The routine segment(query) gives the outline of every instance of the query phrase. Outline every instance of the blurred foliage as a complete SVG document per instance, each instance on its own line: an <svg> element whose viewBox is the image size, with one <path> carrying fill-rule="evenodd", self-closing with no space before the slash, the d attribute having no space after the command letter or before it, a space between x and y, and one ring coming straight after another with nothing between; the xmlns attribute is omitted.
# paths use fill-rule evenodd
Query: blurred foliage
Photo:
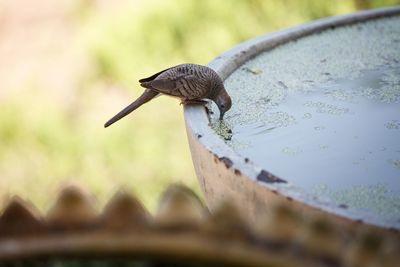
<svg viewBox="0 0 400 267"><path fill-rule="evenodd" d="M284 1L239 0L233 1L194 0L162 1L150 0L139 4L135 3L125 8L116 16L92 16L90 12L86 13L87 30L85 33L98 69L98 75L129 85L135 84L137 79L154 69L184 62L194 62L205 64L224 51L237 44L250 38L275 30L319 18L354 11L352 1L322 1L318 0Z"/></svg>
<svg viewBox="0 0 400 267"><path fill-rule="evenodd" d="M283 0L279 1L249 0L222 1L206 0L180 0L174 1L149 0L124 2L111 12L99 9L96 1L77 1L74 16L79 29L78 39L83 42L92 65L73 91L72 101L63 101L48 94L45 89L32 86L1 101L0 126L0 199L15 193L28 197L42 208L47 208L49 198L61 181L76 179L91 189L103 204L120 184L137 193L149 208L153 209L161 190L172 181L181 181L199 190L194 173L186 138L181 107L176 100L161 97L151 102L120 122L105 130L101 127L104 122L141 93L142 89L137 86L137 80L169 66L185 62L205 64L224 51L243 41L263 34L323 17L352 12L359 8L377 7L400 3L394 0L364 1Z"/></svg>

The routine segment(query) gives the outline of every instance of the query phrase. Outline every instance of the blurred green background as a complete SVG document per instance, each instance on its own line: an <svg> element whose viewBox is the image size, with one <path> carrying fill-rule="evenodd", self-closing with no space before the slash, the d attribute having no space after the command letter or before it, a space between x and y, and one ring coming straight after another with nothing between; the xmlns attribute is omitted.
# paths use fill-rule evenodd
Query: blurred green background
<svg viewBox="0 0 400 267"><path fill-rule="evenodd" d="M185 183L199 192L199 188L194 172L185 132L182 108L176 100L165 97L157 98L111 127L104 130L103 123L140 94L142 90L136 81L175 64L187 62L206 64L221 53L243 41L263 34L324 17L353 12L357 10L400 4L399 0L341 0L333 1L311 0L218 0L188 0L166 1L159 0L131 1L60 1L44 0L38 1L0 0L0 202L4 201L15 193L33 201L40 209L47 209L60 184L70 181L75 181L89 188L97 198L101 207L115 190L122 186L137 194L150 210L154 209L160 193L167 184L178 181Z"/></svg>

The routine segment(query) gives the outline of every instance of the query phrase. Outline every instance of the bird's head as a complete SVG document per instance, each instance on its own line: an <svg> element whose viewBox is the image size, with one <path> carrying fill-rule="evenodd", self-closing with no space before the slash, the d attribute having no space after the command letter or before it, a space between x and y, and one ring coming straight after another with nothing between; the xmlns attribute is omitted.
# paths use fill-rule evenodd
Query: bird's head
<svg viewBox="0 0 400 267"><path fill-rule="evenodd" d="M230 97L225 89L226 88L222 88L216 96L214 101L218 107L220 112L220 116L219 119L222 120L225 113L227 111L231 108L232 104L231 97Z"/></svg>

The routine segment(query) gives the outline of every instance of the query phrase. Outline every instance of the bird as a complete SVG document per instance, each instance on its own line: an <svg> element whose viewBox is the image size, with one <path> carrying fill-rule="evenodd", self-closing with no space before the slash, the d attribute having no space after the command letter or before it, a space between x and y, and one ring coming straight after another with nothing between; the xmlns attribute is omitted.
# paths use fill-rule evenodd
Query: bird
<svg viewBox="0 0 400 267"><path fill-rule="evenodd" d="M217 106L220 112L219 120L223 120L224 114L232 107L232 101L224 86L223 81L214 70L206 66L186 63L171 67L161 71L149 77L145 78L139 80L140 85L146 89L139 97L104 124L105 128L126 116L147 102L160 95L172 96L181 100L181 104L204 104L208 102L203 99L212 100Z"/></svg>

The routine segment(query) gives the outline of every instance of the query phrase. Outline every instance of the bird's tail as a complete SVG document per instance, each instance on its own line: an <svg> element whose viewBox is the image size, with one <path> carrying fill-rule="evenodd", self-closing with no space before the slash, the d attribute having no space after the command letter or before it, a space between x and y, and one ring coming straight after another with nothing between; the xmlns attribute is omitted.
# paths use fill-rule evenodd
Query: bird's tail
<svg viewBox="0 0 400 267"><path fill-rule="evenodd" d="M153 90L148 89L143 92L143 93L140 97L133 102L122 110L117 114L105 123L104 126L105 128L126 116L132 112L145 103L149 101L159 94L159 93Z"/></svg>

